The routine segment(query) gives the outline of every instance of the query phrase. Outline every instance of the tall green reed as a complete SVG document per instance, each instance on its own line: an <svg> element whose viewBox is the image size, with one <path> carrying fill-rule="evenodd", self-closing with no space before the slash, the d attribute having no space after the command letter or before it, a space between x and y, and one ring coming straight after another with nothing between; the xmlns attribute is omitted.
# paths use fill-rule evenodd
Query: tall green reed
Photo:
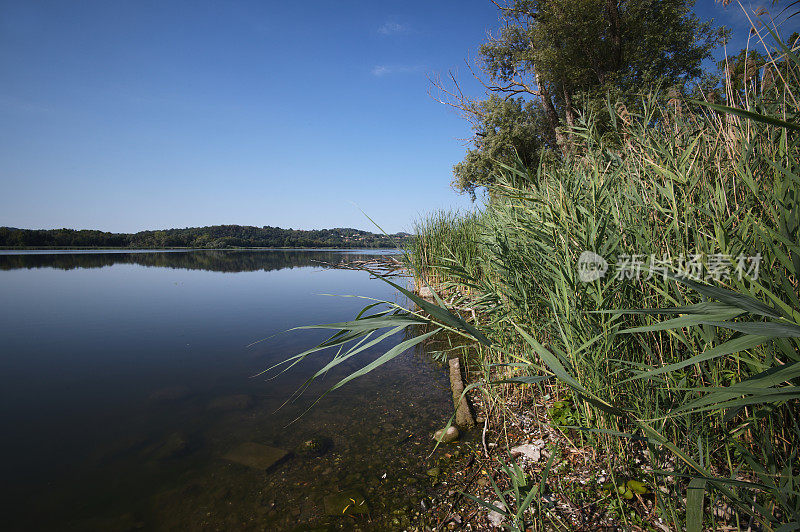
<svg viewBox="0 0 800 532"><path fill-rule="evenodd" d="M703 499L723 498L736 509L740 527L755 519L766 529L790 530L800 525L799 395L800 373L800 142L796 93L800 93L800 59L778 39L761 74L769 72L781 82L752 84L745 98L728 98L731 103L746 102L747 108L644 97L637 113L608 101L605 119L586 113L573 131L575 151L565 162L544 162L537 168L505 167L484 212L469 218L441 212L418 224L416 240L409 252L411 266L422 282L464 287L478 323L470 323L437 297L435 305L396 285L418 306L370 315L363 313L355 321L328 326L338 332L310 353L330 347L340 348L325 369L364 350L363 346L390 336L378 333L424 322L479 341L488 375L497 364L526 363L528 373L499 382L540 385L545 377L555 377L562 391L575 395L584 431L599 449L624 455L634 441L646 441L655 467L671 491L686 490L686 505L674 502L681 497L659 497L660 513L675 526L695 530L714 525L712 515L703 512ZM589 281L581 278L578 262L585 251L612 261L605 277ZM720 257L730 259L728 274L697 281L685 275L687 269L708 273ZM378 363L396 356L423 336L390 348ZM758 271L732 272L740 260L752 267L751 257L760 258ZM359 375L378 366L367 363ZM621 270L623 264L641 269Z"/></svg>
<svg viewBox="0 0 800 532"><path fill-rule="evenodd" d="M798 516L796 445L798 440L796 390L799 341L797 337L800 194L796 102L788 95L800 69L795 54L778 42L785 61L763 67L783 70L784 87L774 86L749 95L750 109L681 105L649 97L636 114L608 103L611 128L598 132L596 117L586 115L573 133L581 150L564 164L533 169L506 168L509 178L501 177L485 215L487 257L483 286L500 304L487 309L496 315L493 331L514 326L529 346L531 362L543 363L584 400L585 419L595 420L592 428L645 434L656 453L665 448L680 459L672 474L701 478L745 512L756 514L766 526ZM707 271L723 256L732 262L760 257L760 275L720 276L711 287L678 279L661 265L695 258L694 268ZM638 274L583 282L576 267L584 251L641 265ZM657 314L683 315L667 324L655 324ZM621 313L609 309L639 309L645 307L661 310ZM756 393L754 385L768 388Z"/></svg>
<svg viewBox="0 0 800 532"><path fill-rule="evenodd" d="M406 251L418 284L438 285L450 279L445 270L453 265L458 265L470 275L478 278L481 274L479 268L480 255L483 248L480 241L482 212L478 211L438 210L425 215L414 222L414 233L412 241Z"/></svg>

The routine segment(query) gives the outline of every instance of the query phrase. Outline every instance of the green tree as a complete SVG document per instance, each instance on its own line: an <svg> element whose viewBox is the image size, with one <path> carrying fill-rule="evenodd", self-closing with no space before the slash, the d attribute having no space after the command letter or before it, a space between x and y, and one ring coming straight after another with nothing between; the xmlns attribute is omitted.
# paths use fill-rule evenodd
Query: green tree
<svg viewBox="0 0 800 532"><path fill-rule="evenodd" d="M521 137L537 144L533 154L555 146L561 155L570 152L568 129L576 124L579 103L613 94L635 105L639 94L658 84L680 90L702 74L701 63L715 47L726 41L728 30L713 27L711 21L702 22L691 11L693 0L510 0L503 4L493 0L499 9L503 28L480 47L479 72L473 72L483 84L488 94L507 100L521 98L526 102L506 108L491 98L481 103L465 97L452 74L453 87L447 87L439 80L433 80L443 98L438 99L456 107L471 121L475 134L472 139L474 147L455 169L455 186L461 190L474 193L475 188L490 183L496 166L488 162L496 144L504 142L512 147ZM486 109L509 115L515 107L526 110L517 114L526 127L539 128L521 136L516 128L499 128L497 137L488 142L481 135L485 125L491 126L493 118L485 119ZM500 137L504 133L514 132L515 136Z"/></svg>
<svg viewBox="0 0 800 532"><path fill-rule="evenodd" d="M476 188L490 184L498 161L507 164L513 164L518 157L527 165L536 165L540 150L550 144L542 135L545 130L542 123L545 119L541 110L534 102L518 98L505 99L493 94L486 100L474 103L474 119L472 126L474 133L473 148L468 150L465 159L454 167L454 186L460 190L469 192L474 198Z"/></svg>

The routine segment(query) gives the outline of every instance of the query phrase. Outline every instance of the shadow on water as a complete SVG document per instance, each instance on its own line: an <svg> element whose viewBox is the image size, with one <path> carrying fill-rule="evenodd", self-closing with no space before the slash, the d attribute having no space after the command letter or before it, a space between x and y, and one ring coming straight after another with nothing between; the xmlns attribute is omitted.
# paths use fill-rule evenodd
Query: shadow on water
<svg viewBox="0 0 800 532"><path fill-rule="evenodd" d="M401 528L435 480L429 474L432 431L442 426L452 412L445 372L417 349L332 393L300 419L291 424L330 384L383 352L374 349L311 386L301 398L275 411L323 363L321 359L305 362L276 379L250 378L254 373L318 342L323 336L312 331L282 334L247 349L249 342L303 324L349 320L364 303L359 299L322 297L321 293L357 294L389 299L396 297L387 287L360 271L325 270L320 264L363 259L366 254L325 251L245 251L114 253L0 254L0 290L6 302L0 332L4 347L0 362L8 383L0 391L0 420L8 429L1 443L3 483L1 499L6 530L252 529L287 530L317 527L375 530ZM242 457L242 445L255 443L289 452L267 469L262 468L276 456ZM347 499L364 497L363 514L354 514Z"/></svg>

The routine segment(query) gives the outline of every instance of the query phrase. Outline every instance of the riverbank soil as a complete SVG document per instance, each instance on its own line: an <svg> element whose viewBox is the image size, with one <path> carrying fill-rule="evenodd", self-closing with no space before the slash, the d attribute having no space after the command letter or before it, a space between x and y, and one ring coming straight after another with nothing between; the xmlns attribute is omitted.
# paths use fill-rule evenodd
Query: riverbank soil
<svg viewBox="0 0 800 532"><path fill-rule="evenodd" d="M647 449L642 445L637 456L624 461L619 456L600 456L575 429L564 428L570 423L570 401L547 396L506 401L503 412L490 413L480 393L469 393L479 424L472 434L477 440L462 444L467 451L451 460L442 471L422 520L415 520L409 530L499 530L510 523L508 518L478 503L475 499L505 510L496 489L502 492L513 489L514 481L509 474L517 466L525 478L518 481L523 496L531 489L539 490L525 514L525 530L569 530L586 531L609 530L670 530L656 514L656 497L674 496L665 487L653 491ZM513 493L505 496L514 513L518 508Z"/></svg>

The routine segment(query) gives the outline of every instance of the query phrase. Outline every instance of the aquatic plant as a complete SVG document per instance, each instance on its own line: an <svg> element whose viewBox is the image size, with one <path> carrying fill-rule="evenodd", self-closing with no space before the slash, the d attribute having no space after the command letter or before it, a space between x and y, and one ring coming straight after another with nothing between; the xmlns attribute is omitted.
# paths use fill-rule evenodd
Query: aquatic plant
<svg viewBox="0 0 800 532"><path fill-rule="evenodd" d="M483 393L492 394L569 393L574 397L569 418L585 444L592 444L612 467L644 442L650 454L650 475L672 496L656 498L661 517L677 528L700 530L731 518L742 528L757 522L766 530L789 530L800 525L800 421L797 384L800 377L800 111L795 94L800 90L800 58L774 32L775 45L765 46L768 61L758 67L760 79L727 96L727 106L654 94L644 96L637 111L608 100L602 121L595 110L584 113L572 131L575 152L564 161L543 161L538 168L504 166L480 221L456 216L433 218L421 231L409 255L419 279L434 288L435 304L395 284L418 308L394 307L394 311L331 326L339 331L312 352L359 340L345 352L338 351L326 369L355 354L384 327L392 331L423 322L476 341L473 361L485 369ZM375 362L384 362L434 333L427 332L392 347ZM516 515L543 494L530 491L517 503ZM708 508L724 500L735 511L715 516ZM378 367L374 361L335 386ZM446 305L439 292L456 291ZM600 268L584 269L586 256ZM458 313L467 307L473 313L465 319Z"/></svg>
<svg viewBox="0 0 800 532"><path fill-rule="evenodd" d="M448 210L439 210L427 214L414 222L414 232L410 244L406 246L406 257L418 283L437 286L448 280L447 269L455 265L463 269L472 276L480 276L479 263L483 247L480 242L482 213L478 211L469 211L463 212Z"/></svg>

